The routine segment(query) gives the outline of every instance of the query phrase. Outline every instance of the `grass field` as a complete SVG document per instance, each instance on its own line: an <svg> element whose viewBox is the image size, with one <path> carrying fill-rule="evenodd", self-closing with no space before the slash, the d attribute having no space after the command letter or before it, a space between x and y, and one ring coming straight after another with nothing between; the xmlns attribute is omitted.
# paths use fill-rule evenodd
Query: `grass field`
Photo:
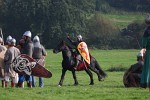
<svg viewBox="0 0 150 100"><path fill-rule="evenodd" d="M144 21L144 17L145 18L147 14L145 13L140 13L136 12L138 13L134 12L119 12L121 13L116 14L118 13L108 14L102 14L103 16L109 19L114 22L117 27L121 29L125 28L131 23L134 21L138 20L139 21Z"/></svg>
<svg viewBox="0 0 150 100"><path fill-rule="evenodd" d="M132 64L136 63L136 55L139 50L90 50L91 54L95 57L101 66L105 71L106 72L108 76L104 81L100 82L99 82L97 77L95 73L93 73L94 77L94 82L96 83L92 86L88 85L89 83L89 78L87 74L84 71L76 73L79 84L78 86L73 86L74 82L72 77L71 72L68 71L65 78L64 83L62 87L58 87L57 85L59 81L61 73L61 59L62 61L61 53L57 54L52 54L52 50L48 50L48 55L46 59L46 68L48 68L53 74L52 78L48 79L44 79L45 86L42 88L37 87L33 88L27 88L25 85L25 88L1 88L0 86L0 100L122 100L132 100L130 99L137 100L149 100L150 93L148 89L136 88L125 88L123 84L122 79L124 72L119 71L117 72L112 72L106 71L108 69L112 67L122 66L127 68Z"/></svg>

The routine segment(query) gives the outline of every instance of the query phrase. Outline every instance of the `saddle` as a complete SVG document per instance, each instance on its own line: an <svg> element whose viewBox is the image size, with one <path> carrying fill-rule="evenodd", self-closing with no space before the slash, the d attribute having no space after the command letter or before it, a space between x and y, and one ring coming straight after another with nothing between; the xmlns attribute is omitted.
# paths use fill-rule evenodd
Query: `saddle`
<svg viewBox="0 0 150 100"><path fill-rule="evenodd" d="M74 59L79 61L79 63L76 68L76 71L80 71L84 70L89 67L89 65L82 57L81 55L81 59L77 59L77 55L78 55L75 51L73 54ZM75 66L77 62L75 62L74 66ZM91 54L90 57L91 59Z"/></svg>

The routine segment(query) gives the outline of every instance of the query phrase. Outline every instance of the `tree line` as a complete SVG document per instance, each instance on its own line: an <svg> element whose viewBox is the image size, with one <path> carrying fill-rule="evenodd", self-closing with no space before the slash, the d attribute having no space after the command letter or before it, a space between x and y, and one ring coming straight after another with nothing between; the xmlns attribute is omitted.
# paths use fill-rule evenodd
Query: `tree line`
<svg viewBox="0 0 150 100"><path fill-rule="evenodd" d="M22 37L22 35L25 31L29 30L32 32L32 36L39 35L42 43L46 48L54 48L57 43L61 40L66 38L67 35L69 35L74 39L77 34L81 34L90 46L93 47L105 49L122 48L130 48L126 42L122 34L118 34L121 32L113 25L113 22L103 17L99 14L100 8L106 9L111 8L110 6L117 8L121 8L124 4L126 0L0 0L0 26L3 30L4 35L5 39L8 35L10 35L14 37L18 40ZM133 4L135 4L135 1L141 1L139 0L133 0ZM136 48L136 46L131 46L131 48ZM140 9L146 9L144 7ZM128 38L127 37L128 42L130 42ZM126 43L123 46L122 43ZM126 5L128 5L127 3L126 1ZM144 0L147 1L148 3L148 0ZM123 33L125 32L124 30Z"/></svg>

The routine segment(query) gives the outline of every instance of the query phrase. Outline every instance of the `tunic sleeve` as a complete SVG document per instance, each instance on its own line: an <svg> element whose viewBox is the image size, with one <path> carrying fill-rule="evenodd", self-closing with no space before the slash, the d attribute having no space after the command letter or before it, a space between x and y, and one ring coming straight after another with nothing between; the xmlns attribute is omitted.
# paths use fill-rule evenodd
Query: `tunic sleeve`
<svg viewBox="0 0 150 100"><path fill-rule="evenodd" d="M10 57L9 59L10 55L9 57L9 51L7 50L4 57L4 62L5 62L9 61Z"/></svg>

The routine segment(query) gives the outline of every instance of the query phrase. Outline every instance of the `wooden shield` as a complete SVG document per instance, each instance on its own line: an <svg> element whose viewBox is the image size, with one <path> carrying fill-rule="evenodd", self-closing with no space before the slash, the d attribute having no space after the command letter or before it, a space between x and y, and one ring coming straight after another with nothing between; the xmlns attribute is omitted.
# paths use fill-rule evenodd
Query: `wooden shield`
<svg viewBox="0 0 150 100"><path fill-rule="evenodd" d="M39 77L49 78L52 77L52 73L45 68L43 66L38 63L32 58L27 55L23 54L22 54L18 56L14 59L14 60L12 64L13 66L14 71L15 71L20 74L25 75L31 75Z"/></svg>
<svg viewBox="0 0 150 100"><path fill-rule="evenodd" d="M90 58L88 48L86 43L84 42L82 42L78 44L77 48L79 52L85 61L89 64L90 64Z"/></svg>

